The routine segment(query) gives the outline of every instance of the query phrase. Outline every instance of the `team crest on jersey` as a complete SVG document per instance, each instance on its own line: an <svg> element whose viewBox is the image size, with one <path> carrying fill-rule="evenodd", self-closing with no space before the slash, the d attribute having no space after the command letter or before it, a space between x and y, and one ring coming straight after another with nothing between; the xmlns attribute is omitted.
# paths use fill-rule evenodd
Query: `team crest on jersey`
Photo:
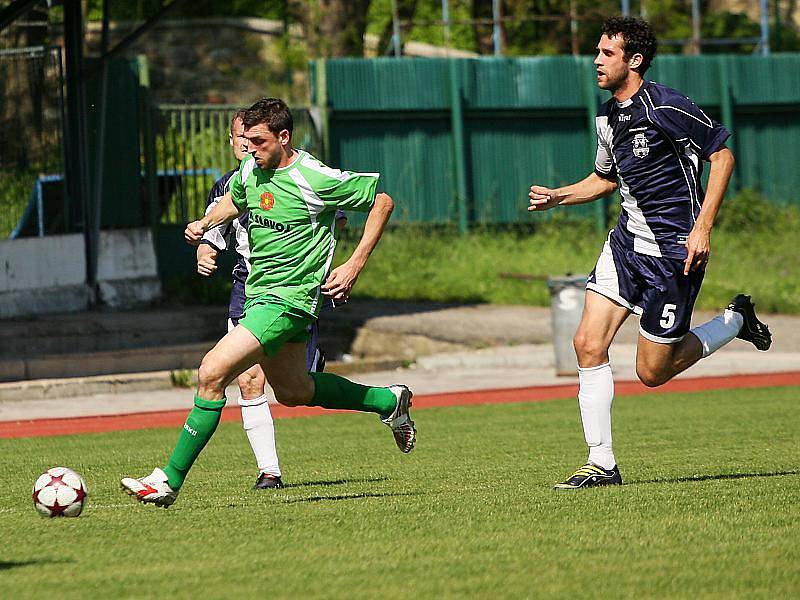
<svg viewBox="0 0 800 600"><path fill-rule="evenodd" d="M275 201L273 194L267 191L260 194L260 206L265 212L273 208Z"/></svg>
<svg viewBox="0 0 800 600"><path fill-rule="evenodd" d="M644 133L636 133L632 142L633 146L633 151L634 155L638 158L642 158L646 157L649 153L649 148L648 144L647 139Z"/></svg>

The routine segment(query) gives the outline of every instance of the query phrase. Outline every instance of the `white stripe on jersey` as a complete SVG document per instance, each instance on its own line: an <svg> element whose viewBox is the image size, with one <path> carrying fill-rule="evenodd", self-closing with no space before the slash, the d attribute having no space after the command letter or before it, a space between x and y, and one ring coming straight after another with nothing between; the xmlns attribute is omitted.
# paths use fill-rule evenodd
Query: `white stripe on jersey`
<svg viewBox="0 0 800 600"><path fill-rule="evenodd" d="M336 221L334 220L331 224L330 229L331 239L327 258L324 270L325 278L327 279L335 251L336 245L335 231ZM317 288L317 292L311 308L311 312L314 313L318 304L321 291L321 286Z"/></svg>
<svg viewBox="0 0 800 600"><path fill-rule="evenodd" d="M379 177L380 173L361 173L342 171L339 169L329 167L323 164L310 155L306 154L301 161L301 165L322 174L340 181L345 181L353 176L364 176Z"/></svg>
<svg viewBox="0 0 800 600"><path fill-rule="evenodd" d="M679 108L668 105L661 105L659 106L653 106L654 110L658 110L669 109L679 112L695 120L709 128L713 128L713 123L711 119L697 106L699 112L707 121L702 120L691 114ZM645 91L648 95L649 98L649 92ZM650 100L652 105L652 98L651 100Z"/></svg>
<svg viewBox="0 0 800 600"><path fill-rule="evenodd" d="M639 207L635 198L631 195L629 187L618 172L619 191L622 198L621 205L628 215L627 230L633 234L634 238L634 243L633 247L634 251L643 254L658 257L662 257L661 251L654 234L648 225L642 211Z"/></svg>
<svg viewBox="0 0 800 600"><path fill-rule="evenodd" d="M608 116L598 116L596 119L596 127L598 139L598 146L596 156L595 169L600 172L606 174L610 173L613 162L614 164L613 143L613 133L612 129L608 124Z"/></svg>
<svg viewBox="0 0 800 600"><path fill-rule="evenodd" d="M693 147L691 141L685 146L684 150L687 157L695 168L689 172L695 189L700 189L697 180L697 173L699 173L700 163L700 157ZM697 207L697 211L700 212L701 206L695 197L694 202Z"/></svg>
<svg viewBox="0 0 800 600"><path fill-rule="evenodd" d="M313 230L315 231L318 225L317 216L325 210L325 205L313 189L308 181L296 167L288 173L299 189L307 206L309 213Z"/></svg>
<svg viewBox="0 0 800 600"><path fill-rule="evenodd" d="M256 165L255 159L251 154L250 160L248 160L242 168L241 173L241 180L243 188L246 187L246 182Z"/></svg>

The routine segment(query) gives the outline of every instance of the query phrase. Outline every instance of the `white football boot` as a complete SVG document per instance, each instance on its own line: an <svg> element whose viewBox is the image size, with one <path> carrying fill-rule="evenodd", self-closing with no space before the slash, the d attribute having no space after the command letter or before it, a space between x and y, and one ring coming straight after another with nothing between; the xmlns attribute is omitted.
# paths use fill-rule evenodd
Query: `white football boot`
<svg viewBox="0 0 800 600"><path fill-rule="evenodd" d="M394 412L389 416L380 420L391 429L396 443L398 447L402 452L407 453L411 451L414 447L416 439L416 430L410 416L409 410L412 404L411 399L413 395L409 388L404 385L397 384L388 387L397 398L397 405Z"/></svg>
<svg viewBox="0 0 800 600"><path fill-rule="evenodd" d="M139 478L133 478L127 477L120 480L124 491L138 500L143 503L151 503L166 508L174 503L178 495L178 491L172 489L167 482L168 478L162 469L156 467L151 474L145 477Z"/></svg>

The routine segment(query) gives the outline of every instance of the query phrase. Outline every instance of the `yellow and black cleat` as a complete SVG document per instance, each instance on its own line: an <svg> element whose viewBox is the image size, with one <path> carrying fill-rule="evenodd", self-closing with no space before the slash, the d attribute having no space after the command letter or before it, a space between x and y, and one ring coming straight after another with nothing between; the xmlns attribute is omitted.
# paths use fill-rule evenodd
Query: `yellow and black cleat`
<svg viewBox="0 0 800 600"><path fill-rule="evenodd" d="M574 472L569 478L562 482L556 484L554 488L558 490L568 490L607 485L622 485L622 478L616 465L611 469L607 470L595 465L591 463L587 463Z"/></svg>

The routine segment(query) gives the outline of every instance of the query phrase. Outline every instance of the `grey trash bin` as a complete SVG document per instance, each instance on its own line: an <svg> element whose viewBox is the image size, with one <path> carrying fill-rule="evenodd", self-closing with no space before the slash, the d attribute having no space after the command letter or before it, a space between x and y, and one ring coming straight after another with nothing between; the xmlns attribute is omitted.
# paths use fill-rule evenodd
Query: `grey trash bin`
<svg viewBox="0 0 800 600"><path fill-rule="evenodd" d="M561 277L549 277L547 283L551 298L551 314L556 373L560 376L576 375L577 371L577 362L572 342L575 333L579 325L584 305L585 287L588 275L568 275Z"/></svg>

